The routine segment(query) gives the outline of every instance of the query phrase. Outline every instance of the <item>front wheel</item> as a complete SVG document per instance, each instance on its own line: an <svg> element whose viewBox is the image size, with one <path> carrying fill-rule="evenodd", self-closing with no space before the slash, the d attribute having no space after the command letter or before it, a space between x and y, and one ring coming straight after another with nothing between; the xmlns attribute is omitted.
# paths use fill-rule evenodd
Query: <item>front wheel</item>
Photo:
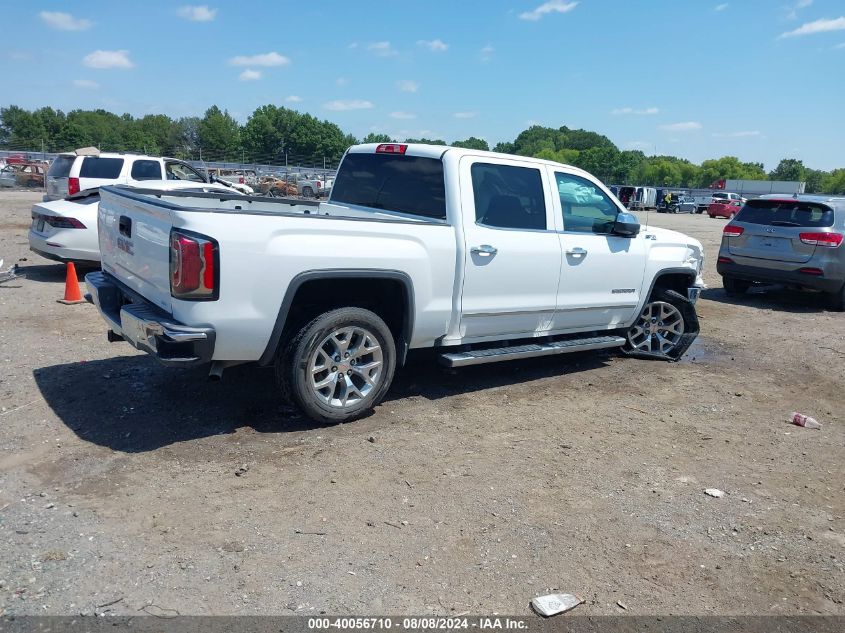
<svg viewBox="0 0 845 633"><path fill-rule="evenodd" d="M283 393L311 419L321 422L337 423L349 421L361 416L380 402L389 389L395 371L396 355L393 337L388 327L378 315L366 309L352 307L336 309L322 314L303 327L289 342L276 360L276 376Z"/></svg>
<svg viewBox="0 0 845 633"><path fill-rule="evenodd" d="M686 352L699 333L699 322L693 303L675 290L657 289L643 307L637 319L626 333L626 341L622 349L625 354L638 357L676 361Z"/></svg>

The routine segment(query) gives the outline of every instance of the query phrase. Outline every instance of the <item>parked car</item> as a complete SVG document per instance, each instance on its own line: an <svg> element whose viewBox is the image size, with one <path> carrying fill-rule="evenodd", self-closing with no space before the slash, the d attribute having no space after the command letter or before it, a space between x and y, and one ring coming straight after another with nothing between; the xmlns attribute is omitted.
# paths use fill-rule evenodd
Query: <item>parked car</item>
<svg viewBox="0 0 845 633"><path fill-rule="evenodd" d="M747 200L738 194L727 192L716 192L711 195L711 202L720 202L737 201L743 203Z"/></svg>
<svg viewBox="0 0 845 633"><path fill-rule="evenodd" d="M84 190L69 197L35 204L31 212L32 221L28 235L30 250L46 258L63 262L70 261L88 263L99 263L100 253L97 230L97 215L100 198L99 188ZM189 190L196 194L200 193L233 194L231 188L219 184L174 180L146 181L142 184L144 191L182 191Z"/></svg>
<svg viewBox="0 0 845 633"><path fill-rule="evenodd" d="M259 182L259 191L265 195L270 194L276 196L286 197L299 195L298 187L295 181L285 176L268 175L261 178Z"/></svg>
<svg viewBox="0 0 845 633"><path fill-rule="evenodd" d="M707 208L707 212L711 219L718 217L733 219L742 207L742 203L737 200L720 200L712 202Z"/></svg>
<svg viewBox="0 0 845 633"><path fill-rule="evenodd" d="M45 165L40 163L28 163L30 164L19 165L16 175L16 183L18 187L35 188L40 188L44 187L45 181Z"/></svg>
<svg viewBox="0 0 845 633"><path fill-rule="evenodd" d="M300 196L308 198L321 197L325 196L327 193L324 180L316 177L309 177L301 175L297 175L296 182L297 189Z"/></svg>
<svg viewBox="0 0 845 633"><path fill-rule="evenodd" d="M154 196L121 186L103 187L99 213L102 271L85 276L89 293L113 333L171 366L210 364L211 375L219 377L227 366L247 362L275 366L279 392L314 420L337 422L361 416L382 399L410 349L436 348L441 364L453 367L595 349L620 349L631 355L674 360L683 354L700 331L694 305L701 288L702 247L699 241L675 231L641 226L598 179L578 168L538 159L442 146L391 143L353 146L343 157L329 203L252 200L248 207L227 196L199 198L187 192Z"/></svg>
<svg viewBox="0 0 845 633"><path fill-rule="evenodd" d="M9 188L17 187L17 175L18 169L16 165L8 165L0 169L0 187Z"/></svg>
<svg viewBox="0 0 845 633"><path fill-rule="evenodd" d="M722 276L724 288L729 295L741 295L754 283L780 283L788 286L821 291L827 294L831 306L838 311L845 311L845 249L842 244L845 233L845 198L834 198L819 196L798 195L785 199L781 196L766 196L748 201L736 217L725 226L717 263L717 272Z"/></svg>
<svg viewBox="0 0 845 633"><path fill-rule="evenodd" d="M51 165L46 176L46 193L43 199L47 201L57 200L81 191L110 184L129 184L138 186L142 183L153 180L173 180L206 183L214 180L185 162L177 159L144 155L100 152L95 148L84 148L72 153L63 153L58 155ZM247 193L253 192L250 188L229 183L230 188Z"/></svg>

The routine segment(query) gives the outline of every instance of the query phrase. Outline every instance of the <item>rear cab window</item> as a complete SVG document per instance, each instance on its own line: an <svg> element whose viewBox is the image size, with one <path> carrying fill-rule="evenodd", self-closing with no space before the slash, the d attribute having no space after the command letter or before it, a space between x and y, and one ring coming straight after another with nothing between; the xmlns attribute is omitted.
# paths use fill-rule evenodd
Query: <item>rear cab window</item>
<svg viewBox="0 0 845 633"><path fill-rule="evenodd" d="M834 211L825 204L805 201L755 199L747 202L736 217L735 222L772 226L799 227L831 227L834 222Z"/></svg>
<svg viewBox="0 0 845 633"><path fill-rule="evenodd" d="M107 179L115 179L119 178L125 160L121 158L108 158L88 156L84 158L80 171L79 177L84 178Z"/></svg>
<svg viewBox="0 0 845 633"><path fill-rule="evenodd" d="M476 162L471 166L471 173L476 219L476 223L489 227L528 230L547 230L547 221L544 191L540 169L517 166Z"/></svg>
<svg viewBox="0 0 845 633"><path fill-rule="evenodd" d="M59 155L52 163L47 173L47 176L53 178L68 178L76 157L72 156Z"/></svg>
<svg viewBox="0 0 845 633"><path fill-rule="evenodd" d="M353 205L423 217L431 220L446 221L445 186L443 164L439 158L384 154L348 153L342 162L333 187L330 202Z"/></svg>

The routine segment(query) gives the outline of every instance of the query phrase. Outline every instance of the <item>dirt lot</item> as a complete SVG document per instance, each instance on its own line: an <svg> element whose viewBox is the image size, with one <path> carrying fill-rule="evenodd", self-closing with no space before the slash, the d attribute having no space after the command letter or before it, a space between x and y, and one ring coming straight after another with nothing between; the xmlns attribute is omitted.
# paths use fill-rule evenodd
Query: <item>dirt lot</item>
<svg viewBox="0 0 845 633"><path fill-rule="evenodd" d="M845 614L845 412L845 317L826 311L814 297L796 293L756 291L739 302L726 299L714 263L723 220L651 214L650 222L696 235L707 248L706 291L699 305L703 335L679 364L631 360L611 354L574 356L483 366L449 375L421 357L399 375L387 400L372 416L351 424L323 427L290 416L274 395L272 372L250 367L230 369L222 383L208 383L203 372L165 369L123 343L107 344L104 325L92 305L60 306L64 268L28 252L26 233L33 194L0 193L0 258L23 265L27 279L0 287L0 614L150 613L215 614L527 613L530 598L553 589L581 593L587 600L579 614L627 613L648 614ZM797 428L784 422L794 409L813 415L825 424L821 431ZM720 500L703 494L711 486L727 492Z"/></svg>

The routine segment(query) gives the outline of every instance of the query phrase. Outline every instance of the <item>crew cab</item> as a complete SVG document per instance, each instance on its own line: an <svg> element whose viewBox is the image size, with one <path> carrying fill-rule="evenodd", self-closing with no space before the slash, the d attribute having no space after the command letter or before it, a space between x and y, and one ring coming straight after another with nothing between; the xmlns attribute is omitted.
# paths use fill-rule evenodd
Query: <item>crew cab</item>
<svg viewBox="0 0 845 633"><path fill-rule="evenodd" d="M120 186L102 187L98 214L102 271L86 275L88 292L110 328L109 340L123 339L170 365L210 365L210 375L219 377L227 366L248 362L275 367L279 392L315 421L353 420L380 402L411 349L434 348L441 364L452 367L587 350L612 349L643 357L678 360L700 331L694 305L701 288L702 246L697 240L674 231L642 227L598 179L575 167L537 159L451 147L390 143L353 146L344 155L328 202L205 194L149 192Z"/></svg>

